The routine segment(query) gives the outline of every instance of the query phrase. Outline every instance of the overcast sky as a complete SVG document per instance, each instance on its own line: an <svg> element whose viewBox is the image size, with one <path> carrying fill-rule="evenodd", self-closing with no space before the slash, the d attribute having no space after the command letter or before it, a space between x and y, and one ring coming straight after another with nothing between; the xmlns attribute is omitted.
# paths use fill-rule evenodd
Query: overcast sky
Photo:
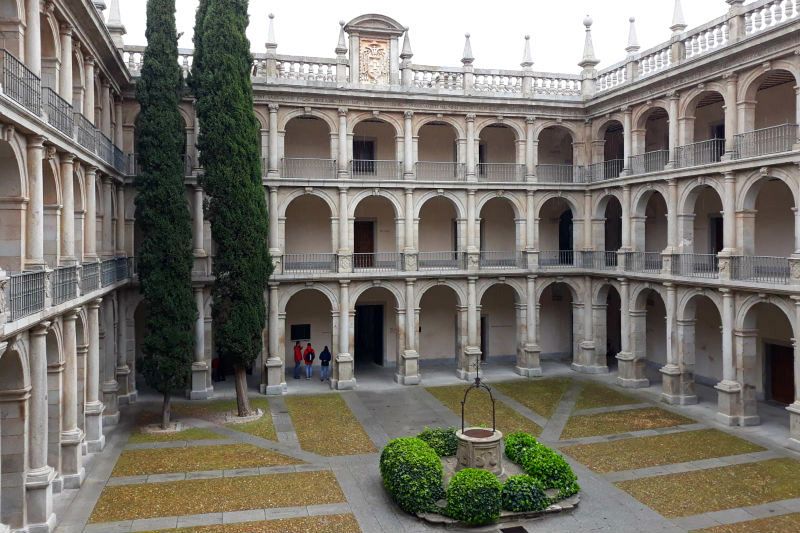
<svg viewBox="0 0 800 533"><path fill-rule="evenodd" d="M470 32L476 68L494 68L517 69L522 58L524 35L531 34L535 70L578 73L584 38L583 19L587 13L595 19L592 31L596 54L601 61L601 68L624 59L630 18L635 17L639 40L643 50L669 39L674 0L495 0L490 2L474 0L279 0L250 0L250 23L248 34L253 52L264 52L269 13L274 13L279 54L333 57L338 37L339 20L348 20L365 13L380 13L394 18L401 24L409 27L415 63L440 66L459 66L462 55L465 32ZM144 44L146 0L120 0L123 22L127 30L125 44ZM728 7L724 0L682 0L685 19L691 29L724 14ZM176 0L178 32L183 34L179 46L190 49L195 10L198 0Z"/></svg>

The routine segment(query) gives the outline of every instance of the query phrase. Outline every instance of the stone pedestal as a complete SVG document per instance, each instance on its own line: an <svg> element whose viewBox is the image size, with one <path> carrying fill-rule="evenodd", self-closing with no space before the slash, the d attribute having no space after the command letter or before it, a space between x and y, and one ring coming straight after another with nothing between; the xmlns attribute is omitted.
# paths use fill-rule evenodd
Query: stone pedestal
<svg viewBox="0 0 800 533"><path fill-rule="evenodd" d="M503 434L499 431L480 428L467 428L462 431L458 430L456 434L458 439L457 460L456 471L466 468L474 468L488 471L498 476L503 475L502 454L502 442Z"/></svg>
<svg viewBox="0 0 800 533"><path fill-rule="evenodd" d="M336 357L337 373L337 377L331 380L331 388L338 390L351 390L355 389L356 383L354 376L354 361L352 355L348 353L341 353Z"/></svg>
<svg viewBox="0 0 800 533"><path fill-rule="evenodd" d="M28 524L27 532L32 533L49 533L55 529L56 517L53 511L52 504L53 494L52 483L57 475L50 465L40 469L28 472L25 481Z"/></svg>
<svg viewBox="0 0 800 533"><path fill-rule="evenodd" d="M103 425L107 427L116 425L119 421L120 415L117 402L117 395L119 388L119 386L116 380L109 380L102 383L103 401L104 399Z"/></svg>
<svg viewBox="0 0 800 533"><path fill-rule="evenodd" d="M67 489L76 489L81 486L85 478L85 470L82 459L81 443L83 436L83 432L79 429L72 431L65 431L61 433L62 463L62 471L63 487Z"/></svg>
<svg viewBox="0 0 800 533"><path fill-rule="evenodd" d="M479 347L469 346L464 349L464 356L461 363L461 367L457 369L457 376L461 379L467 381L471 381L475 379L477 375L477 365L480 360L482 352Z"/></svg>
<svg viewBox="0 0 800 533"><path fill-rule="evenodd" d="M117 401L119 406L129 405L135 402L131 400L130 388L129 390L130 383L129 376L131 372L129 366L125 365L116 368L116 378L119 385L119 390L117 394Z"/></svg>
<svg viewBox="0 0 800 533"><path fill-rule="evenodd" d="M414 350L405 350L401 356L400 364L395 375L395 381L400 384L405 385L417 385L422 381L419 372L419 354Z"/></svg>
<svg viewBox="0 0 800 533"><path fill-rule="evenodd" d="M676 365L670 365L668 364L660 369L662 376L662 389L661 400L666 403L673 405L692 405L697 403L697 397L694 390L694 381L692 375L683 371Z"/></svg>
<svg viewBox="0 0 800 533"><path fill-rule="evenodd" d="M571 369L579 373L594 374L608 373L608 366L596 364L596 349L594 341L582 341L580 344L580 352L577 359L571 364Z"/></svg>
<svg viewBox="0 0 800 533"><path fill-rule="evenodd" d="M714 386L718 393L718 411L716 416L719 421L729 426L735 426L740 424L741 416L741 387L739 383L731 381L723 381Z"/></svg>
<svg viewBox="0 0 800 533"><path fill-rule="evenodd" d="M800 451L800 403L796 402L786 408L790 415L790 430L789 447L794 449Z"/></svg>
<svg viewBox="0 0 800 533"><path fill-rule="evenodd" d="M105 437L103 433L103 420L102 416L104 409L102 402L92 402L85 405L85 426L87 449L88 453L98 453L104 449L105 441Z"/></svg>
<svg viewBox="0 0 800 533"><path fill-rule="evenodd" d="M542 371L540 361L540 356L541 350L536 344L526 344L523 349L523 358L517 361L515 368L515 371L518 375L526 377L538 377L542 376Z"/></svg>
<svg viewBox="0 0 800 533"><path fill-rule="evenodd" d="M286 385L282 378L284 374L282 360L276 357L269 357L265 364L266 383L262 392L267 395L279 396L286 392Z"/></svg>
<svg viewBox="0 0 800 533"><path fill-rule="evenodd" d="M213 387L210 387L208 383L208 364L205 361L192 363L191 370L192 374L191 379L191 389L189 392L189 400L205 400L211 398L213 395Z"/></svg>
<svg viewBox="0 0 800 533"><path fill-rule="evenodd" d="M617 384L626 388L645 388L649 386L649 380L643 377L643 365L641 361L637 361L633 354L625 352L619 352L616 357L618 361L618 371Z"/></svg>

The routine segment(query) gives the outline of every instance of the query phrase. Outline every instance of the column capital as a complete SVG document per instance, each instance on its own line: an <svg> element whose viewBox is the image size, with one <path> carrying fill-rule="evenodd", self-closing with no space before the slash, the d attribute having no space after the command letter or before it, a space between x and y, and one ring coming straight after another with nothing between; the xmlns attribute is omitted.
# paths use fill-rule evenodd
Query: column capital
<svg viewBox="0 0 800 533"><path fill-rule="evenodd" d="M79 314L77 309L71 309L67 311L62 315L62 320L71 321L76 321Z"/></svg>
<svg viewBox="0 0 800 533"><path fill-rule="evenodd" d="M536 120L536 117L534 116L526 116L525 119L526 124L530 125L534 125Z"/></svg>
<svg viewBox="0 0 800 533"><path fill-rule="evenodd" d="M675 90L671 90L666 93L666 97L667 96L669 100L676 101L680 98L680 96L679 92Z"/></svg>
<svg viewBox="0 0 800 533"><path fill-rule="evenodd" d="M95 60L94 57L88 54L84 55L84 62L86 66L91 66L92 68L95 64Z"/></svg>
<svg viewBox="0 0 800 533"><path fill-rule="evenodd" d="M723 79L730 84L731 83L735 83L738 79L738 73L734 72L727 72L722 75Z"/></svg>
<svg viewBox="0 0 800 533"><path fill-rule="evenodd" d="M47 321L36 324L30 331L33 336L43 336L47 334L51 326L51 322Z"/></svg>
<svg viewBox="0 0 800 533"><path fill-rule="evenodd" d="M476 114L474 113L468 113L467 115L466 113L466 118L467 122L474 122L474 121L476 118Z"/></svg>
<svg viewBox="0 0 800 533"><path fill-rule="evenodd" d="M200 185L199 183L194 185L194 191L197 192L202 193L204 189L203 189L202 185ZM272 188L271 186L270 191L272 191L273 187Z"/></svg>
<svg viewBox="0 0 800 533"><path fill-rule="evenodd" d="M74 28L71 24L67 23L61 23L59 29L61 37L62 36L70 37L73 33Z"/></svg>
<svg viewBox="0 0 800 533"><path fill-rule="evenodd" d="M89 165L85 168L86 175L94 177L96 176L99 169L98 167Z"/></svg>
<svg viewBox="0 0 800 533"><path fill-rule="evenodd" d="M409 119L410 119L414 116L414 112L412 111L405 111L404 114L404 118Z"/></svg>
<svg viewBox="0 0 800 533"><path fill-rule="evenodd" d="M46 141L46 137L38 135L32 135L27 137L27 148L31 149L32 148L44 148L44 142Z"/></svg>
<svg viewBox="0 0 800 533"><path fill-rule="evenodd" d="M340 280L339 283L341 288L343 288L348 287L351 282L351 280Z"/></svg>
<svg viewBox="0 0 800 533"><path fill-rule="evenodd" d="M91 309L99 309L100 306L103 300L102 298L98 298L96 299L92 300L86 305Z"/></svg>
<svg viewBox="0 0 800 533"><path fill-rule="evenodd" d="M271 113L277 113L278 109L279 109L279 105L277 104L271 103L273 104L268 104L268 108Z"/></svg>
<svg viewBox="0 0 800 533"><path fill-rule="evenodd" d="M348 112L348 108L344 107L341 107L337 110L339 117L344 117L346 116Z"/></svg>
<svg viewBox="0 0 800 533"><path fill-rule="evenodd" d="M628 105L625 105L620 107L620 112L621 112L628 115L632 115L632 106Z"/></svg>
<svg viewBox="0 0 800 533"><path fill-rule="evenodd" d="M538 277L537 275L528 275L526 276L527 280L531 281L535 281Z"/></svg>
<svg viewBox="0 0 800 533"><path fill-rule="evenodd" d="M406 286L413 286L415 283L416 279L414 278L406 278L405 280Z"/></svg>
<svg viewBox="0 0 800 533"><path fill-rule="evenodd" d="M71 153L66 152L62 152L60 158L61 156L61 163L74 164L75 160L75 155Z"/></svg>
<svg viewBox="0 0 800 533"><path fill-rule="evenodd" d="M731 297L733 294L731 289L727 288L719 288L718 290L723 296L724 297Z"/></svg>

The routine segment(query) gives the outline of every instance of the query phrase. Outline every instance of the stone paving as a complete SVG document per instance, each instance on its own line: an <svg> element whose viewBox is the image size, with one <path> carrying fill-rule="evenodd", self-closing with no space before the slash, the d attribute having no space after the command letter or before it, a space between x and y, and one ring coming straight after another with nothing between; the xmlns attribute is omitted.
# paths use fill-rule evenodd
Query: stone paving
<svg viewBox="0 0 800 533"><path fill-rule="evenodd" d="M144 401L128 408L120 425L107 432L108 442L105 452L92 457L83 489L65 491L55 500L61 521L56 533L85 533L138 532L308 516L354 514L363 533L438 531L401 512L385 495L378 472L378 453L325 457L301 449L284 398L270 398L269 409L277 434L277 443L197 418L182 419L187 426L214 430L221 439L126 444L134 428L135 413L158 405ZM799 455L783 446L784 436L780 427L769 423L760 432L752 428L730 429L715 423L713 404L677 408L658 404L661 409L693 419L692 423L625 433L560 440L570 416L625 412L657 405L658 387L630 392L631 404L575 410L583 382L612 384L610 376L590 377L575 375L562 365L546 364L545 376L569 377L572 381L547 419L500 391L495 396L517 413L542 427L541 440L555 448L606 442L714 428L759 445L763 451L598 474L567 455L582 486L580 506L571 513L518 523L530 533L591 531L628 532L674 532L695 530L800 512L800 498L667 519L619 488L616 483L668 474L702 471L723 466L749 464L780 458L798 459ZM298 506L151 518L108 523L87 523L104 488L131 484L143 485L217 478L331 471L347 502L316 506L313 499L298 499ZM400 387L393 384L388 371L374 375L375 379L362 378L356 391L342 393L342 398L378 451L392 438L416 434L425 427L458 426L461 419L424 388L457 383L452 374L433 368L425 376L424 387ZM247 444L291 457L303 464L242 469L196 471L143 476L111 477L112 470L123 450L182 448L196 450L215 445ZM510 368L491 368L485 373L488 384L522 379L515 376ZM301 394L331 392L323 387L293 387L289 392ZM503 526L478 530L500 532Z"/></svg>

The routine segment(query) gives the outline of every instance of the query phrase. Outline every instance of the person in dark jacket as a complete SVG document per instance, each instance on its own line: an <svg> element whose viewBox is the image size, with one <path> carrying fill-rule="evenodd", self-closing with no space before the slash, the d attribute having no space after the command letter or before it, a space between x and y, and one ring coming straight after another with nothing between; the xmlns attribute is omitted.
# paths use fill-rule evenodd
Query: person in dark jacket
<svg viewBox="0 0 800 533"><path fill-rule="evenodd" d="M301 370L301 366L303 361L303 351L299 341L297 340L293 350L294 352L294 361L295 365L294 370L294 379L300 379Z"/></svg>
<svg viewBox="0 0 800 533"><path fill-rule="evenodd" d="M309 341L303 355L303 359L305 363L306 367L306 379L310 380L313 375L313 363L316 357L315 352Z"/></svg>
<svg viewBox="0 0 800 533"><path fill-rule="evenodd" d="M320 377L320 381L329 381L330 373L330 364L332 357L330 352L328 346L325 346L319 357L321 366Z"/></svg>

